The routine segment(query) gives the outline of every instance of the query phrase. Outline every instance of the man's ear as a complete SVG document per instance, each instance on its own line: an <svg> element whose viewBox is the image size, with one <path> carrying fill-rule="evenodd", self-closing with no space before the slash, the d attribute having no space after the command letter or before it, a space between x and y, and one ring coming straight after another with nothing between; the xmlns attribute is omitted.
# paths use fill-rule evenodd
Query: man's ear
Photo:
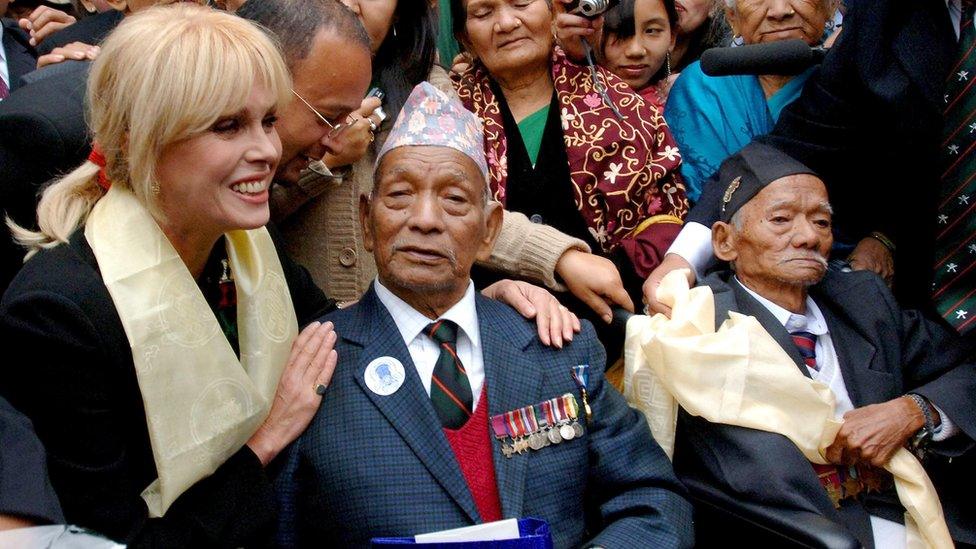
<svg viewBox="0 0 976 549"><path fill-rule="evenodd" d="M728 223L719 221L713 224L711 233L714 255L719 259L726 262L732 262L737 259L737 255L734 228Z"/></svg>
<svg viewBox="0 0 976 549"><path fill-rule="evenodd" d="M494 244L502 228L504 216L504 211L502 206L499 202L491 200L487 206L486 211L486 232L480 244L476 260L483 262L488 260L493 250Z"/></svg>
<svg viewBox="0 0 976 549"><path fill-rule="evenodd" d="M372 205L371 198L364 194L361 194L359 202L359 215L361 227L363 232L364 244L365 251L373 252L374 238L370 221L370 212Z"/></svg>

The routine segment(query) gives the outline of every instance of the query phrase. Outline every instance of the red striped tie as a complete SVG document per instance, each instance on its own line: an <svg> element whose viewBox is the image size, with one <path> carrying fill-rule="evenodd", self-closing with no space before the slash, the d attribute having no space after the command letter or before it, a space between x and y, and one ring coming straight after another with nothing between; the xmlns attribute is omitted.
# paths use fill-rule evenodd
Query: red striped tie
<svg viewBox="0 0 976 549"><path fill-rule="evenodd" d="M432 377L430 397L443 426L450 429L459 429L472 414L473 398L469 379L456 351L457 325L450 320L442 319L429 325L424 329L424 333L439 345L440 352Z"/></svg>
<svg viewBox="0 0 976 549"><path fill-rule="evenodd" d="M816 358L816 347L817 335L804 331L795 331L790 333L791 337L806 365L815 371L819 371L819 367Z"/></svg>

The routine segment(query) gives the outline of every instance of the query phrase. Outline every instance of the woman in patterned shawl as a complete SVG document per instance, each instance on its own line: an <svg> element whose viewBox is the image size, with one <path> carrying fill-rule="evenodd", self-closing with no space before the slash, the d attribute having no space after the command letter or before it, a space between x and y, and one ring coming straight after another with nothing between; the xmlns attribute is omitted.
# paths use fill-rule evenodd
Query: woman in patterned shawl
<svg viewBox="0 0 976 549"><path fill-rule="evenodd" d="M547 224L589 243L592 249L615 263L632 298L639 299L642 279L658 264L680 228L688 206L679 172L681 157L660 111L637 96L622 80L603 69L574 65L554 43L550 27L553 12L548 0L452 0L455 36L476 60L461 73L452 75L460 99L483 120L491 191L507 209L523 212L534 221Z"/></svg>

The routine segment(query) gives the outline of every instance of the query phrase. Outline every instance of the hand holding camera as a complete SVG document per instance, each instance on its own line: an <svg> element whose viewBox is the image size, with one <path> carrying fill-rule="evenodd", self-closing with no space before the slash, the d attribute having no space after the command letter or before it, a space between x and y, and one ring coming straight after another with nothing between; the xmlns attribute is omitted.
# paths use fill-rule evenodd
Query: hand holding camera
<svg viewBox="0 0 976 549"><path fill-rule="evenodd" d="M559 45L565 52L568 58L577 63L586 63L586 57L582 39L593 45L600 44L603 21L602 16L617 0L558 0L553 4L555 13L553 21L553 31Z"/></svg>

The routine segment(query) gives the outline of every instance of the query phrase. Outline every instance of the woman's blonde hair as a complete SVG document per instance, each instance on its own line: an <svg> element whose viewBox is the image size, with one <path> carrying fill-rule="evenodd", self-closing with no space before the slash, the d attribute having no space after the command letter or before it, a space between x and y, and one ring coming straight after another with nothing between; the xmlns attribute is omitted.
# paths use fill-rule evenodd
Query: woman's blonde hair
<svg viewBox="0 0 976 549"><path fill-rule="evenodd" d="M263 83L276 98L279 109L290 100L291 80L278 47L260 27L233 15L188 3L151 8L126 18L101 45L101 52L91 68L87 86L88 122L94 137L106 159L105 171L112 185L127 187L158 217L153 189L157 188L156 163L164 147L209 129L220 118L243 109L254 85ZM28 249L28 258L38 251L65 242L76 229L83 226L94 204L106 192L98 185L98 166L88 161L45 189L37 210L39 232L30 231L7 220L16 240Z"/></svg>

